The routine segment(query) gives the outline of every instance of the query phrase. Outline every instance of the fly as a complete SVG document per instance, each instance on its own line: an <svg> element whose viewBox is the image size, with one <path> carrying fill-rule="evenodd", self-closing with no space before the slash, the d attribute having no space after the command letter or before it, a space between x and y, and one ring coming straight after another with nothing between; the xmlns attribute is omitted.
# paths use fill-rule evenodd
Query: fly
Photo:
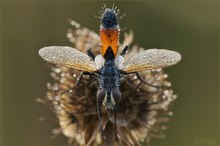
<svg viewBox="0 0 220 146"><path fill-rule="evenodd" d="M86 54L74 48L66 46L52 46L41 48L39 51L39 55L46 61L50 63L63 66L68 67L82 71L82 72L76 84L80 81L83 75L90 75L95 77L99 83L99 87L97 93L97 109L101 134L104 138L101 108L103 104L107 111L110 110L114 111L115 136L117 137L116 121L117 115L117 110L122 99L120 89L120 82L123 76L131 74L136 74L138 78L141 82L159 89L159 87L150 84L143 79L141 77L138 72L142 71L167 67L173 65L177 63L181 60L181 55L177 52L169 50L161 49L149 49L135 55L128 60L124 61L124 57L128 49L128 45L119 53L118 49L119 47L119 36L120 30L118 21L119 19L119 11L114 8L105 8L102 13L100 17L101 21L100 30L100 39L101 43L100 50L100 55L95 56L91 50L88 50Z"/></svg>

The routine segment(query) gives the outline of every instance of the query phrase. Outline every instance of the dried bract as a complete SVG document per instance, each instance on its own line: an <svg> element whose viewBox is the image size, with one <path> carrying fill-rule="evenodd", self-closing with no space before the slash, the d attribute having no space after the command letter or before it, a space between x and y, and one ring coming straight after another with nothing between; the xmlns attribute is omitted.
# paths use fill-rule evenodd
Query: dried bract
<svg viewBox="0 0 220 146"><path fill-rule="evenodd" d="M60 130L65 136L69 138L69 142L75 145L126 145L130 146L135 145L141 145L141 143L149 143L151 138L165 138L164 131L168 128L163 124L169 121L169 116L173 115L172 111L169 110L176 97L171 88L171 83L167 79L167 74L164 74L162 69L154 69L153 65L150 70L141 70L139 66L140 75L143 79L153 86L149 86L148 84L143 84L138 78L136 74L132 74L125 76L121 79L120 88L121 95L123 98L119 106L116 123L117 127L118 142L115 141L114 132L114 112L110 110L108 112L103 106L101 110L103 116L102 121L106 138L105 140L102 140L99 129L99 121L96 106L98 85L98 81L93 76L83 76L82 80L72 89L71 89L76 83L81 71L67 67L52 65L50 65L52 82L47 85L48 90L45 100L47 104L51 106L59 121ZM179 61L181 58L178 53L171 51L169 52L155 49L150 52L137 46L131 46L133 35L133 33L125 34L124 43L120 46L131 45L129 50L125 57L125 61L131 58L130 62L128 61L125 67L128 72L136 71L133 61L132 56L144 51L144 52L141 56L137 56L139 61L137 65L146 65L147 61L149 66L155 64L154 59L156 57L167 59L168 65L171 65ZM84 54L90 47L96 55L100 54L99 42L100 43L99 35L87 28L81 27L77 22L70 20L71 25L73 25L73 28L68 30L67 37L73 44L73 46ZM72 53L77 52L77 50L69 51L68 48L65 55L68 57ZM59 55L59 49L53 54L55 55L53 61L57 61L55 56ZM89 60L84 60L79 62L88 65ZM174 54L175 57L169 60L169 53ZM155 62L162 67L164 66L163 62ZM62 63L59 59L60 65L68 63L64 61ZM90 64L91 70L94 70L94 66ZM70 90L69 92L62 94L64 92ZM47 54L42 51L43 55ZM157 86L161 88L152 87L154 86ZM54 133L58 132L56 129Z"/></svg>

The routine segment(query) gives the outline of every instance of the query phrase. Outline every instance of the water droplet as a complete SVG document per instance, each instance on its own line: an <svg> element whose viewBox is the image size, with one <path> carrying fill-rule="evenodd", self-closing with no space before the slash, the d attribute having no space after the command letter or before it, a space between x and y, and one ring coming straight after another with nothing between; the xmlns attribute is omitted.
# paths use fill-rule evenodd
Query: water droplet
<svg viewBox="0 0 220 146"><path fill-rule="evenodd" d="M52 86L52 90L55 91L59 90L59 88L57 84L55 84Z"/></svg>
<svg viewBox="0 0 220 146"><path fill-rule="evenodd" d="M163 84L168 87L171 87L171 83L167 81L166 80Z"/></svg>
<svg viewBox="0 0 220 146"><path fill-rule="evenodd" d="M173 98L174 101L177 97L177 95L173 95L172 99Z"/></svg>
<svg viewBox="0 0 220 146"><path fill-rule="evenodd" d="M58 105L56 105L54 106L57 111L61 110L62 108Z"/></svg>
<svg viewBox="0 0 220 146"><path fill-rule="evenodd" d="M67 37L70 38L74 37L73 36L73 34L71 33L67 33Z"/></svg>
<svg viewBox="0 0 220 146"><path fill-rule="evenodd" d="M73 74L73 78L76 78L77 75L75 74Z"/></svg>
<svg viewBox="0 0 220 146"><path fill-rule="evenodd" d="M69 42L75 42L76 40L76 39L72 37L73 38L68 39L71 41Z"/></svg>
<svg viewBox="0 0 220 146"><path fill-rule="evenodd" d="M61 77L64 77L65 75L65 73L61 73Z"/></svg>
<svg viewBox="0 0 220 146"><path fill-rule="evenodd" d="M77 22L73 20L69 23L74 26L76 23Z"/></svg>
<svg viewBox="0 0 220 146"><path fill-rule="evenodd" d="M167 95L169 94L169 90L164 90L164 94Z"/></svg>
<svg viewBox="0 0 220 146"><path fill-rule="evenodd" d="M161 98L166 99L166 96L164 95L161 96L163 97Z"/></svg>
<svg viewBox="0 0 220 146"><path fill-rule="evenodd" d="M56 129L53 129L52 132L54 134L59 134L61 130L60 129L60 128Z"/></svg>
<svg viewBox="0 0 220 146"><path fill-rule="evenodd" d="M44 99L38 98L35 100L40 103L44 103L46 101L42 100Z"/></svg>
<svg viewBox="0 0 220 146"><path fill-rule="evenodd" d="M78 28L80 27L80 24L76 23L78 24L75 24L75 27Z"/></svg>
<svg viewBox="0 0 220 146"><path fill-rule="evenodd" d="M173 114L173 112L171 111L167 113L169 114L167 115L172 116Z"/></svg>
<svg viewBox="0 0 220 146"><path fill-rule="evenodd" d="M149 120L148 123L150 125L154 125L156 121L155 117L154 119Z"/></svg>
<svg viewBox="0 0 220 146"><path fill-rule="evenodd" d="M55 68L52 70L56 73L60 73L61 71L61 69L59 68Z"/></svg>
<svg viewBox="0 0 220 146"><path fill-rule="evenodd" d="M164 74L163 76L164 78L168 78L168 74Z"/></svg>
<svg viewBox="0 0 220 146"><path fill-rule="evenodd" d="M160 68L155 70L157 71L155 72L161 72L163 70Z"/></svg>
<svg viewBox="0 0 220 146"><path fill-rule="evenodd" d="M60 99L60 96L56 96L53 98L57 101L61 100Z"/></svg>
<svg viewBox="0 0 220 146"><path fill-rule="evenodd" d="M67 78L61 78L60 81L60 83L64 83L66 79Z"/></svg>

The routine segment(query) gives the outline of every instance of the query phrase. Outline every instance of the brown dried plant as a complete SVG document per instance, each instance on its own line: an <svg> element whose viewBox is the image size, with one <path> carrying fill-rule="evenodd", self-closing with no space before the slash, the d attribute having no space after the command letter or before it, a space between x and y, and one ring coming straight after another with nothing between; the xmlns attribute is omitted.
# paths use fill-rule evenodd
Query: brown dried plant
<svg viewBox="0 0 220 146"><path fill-rule="evenodd" d="M47 88L48 90L45 98L38 100L44 102L52 108L58 119L60 128L53 131L54 134L62 133L69 138L69 143L76 145L124 145L128 146L145 144L149 144L151 138L165 138L164 131L168 128L164 124L169 121L169 116L174 115L170 109L171 105L177 97L171 88L171 83L167 79L168 75L164 73L162 69L148 70L140 72L141 77L149 83L156 86L160 86L160 88L156 88L142 83L135 74L132 74L124 77L121 82L120 89L121 93L125 100L120 103L120 107L117 116L117 132L119 139L119 143L115 142L114 131L114 114L110 112L107 113L105 109L102 108L104 128L104 132L106 136L106 140L102 140L99 129L99 121L96 106L96 100L98 84L96 79L90 76L84 76L83 78L77 86L69 92L65 94L60 94L74 86L80 74L80 71L65 67L53 65L50 65L52 82L47 84ZM99 49L100 39L98 34L88 28L82 27L77 22L70 20L72 28L67 31L67 36L73 47L83 52L87 52L87 49L91 48L95 55L99 54ZM124 42L120 45L120 49L129 44L130 48L124 59L126 60L145 49L135 45L131 46L133 39L133 34L131 31L129 34L125 33L124 38Z"/></svg>

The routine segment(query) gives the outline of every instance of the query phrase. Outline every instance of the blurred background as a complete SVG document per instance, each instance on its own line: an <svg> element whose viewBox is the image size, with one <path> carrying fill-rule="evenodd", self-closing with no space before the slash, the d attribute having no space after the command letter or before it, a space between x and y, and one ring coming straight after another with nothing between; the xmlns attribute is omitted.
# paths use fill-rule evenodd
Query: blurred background
<svg viewBox="0 0 220 146"><path fill-rule="evenodd" d="M120 22L121 29L126 28L122 33L134 30L134 43L145 48L165 48L178 51L182 54L183 60L177 65L165 70L169 75L169 79L172 83L173 88L178 97L173 107L174 114L171 120L168 124L169 128L166 132L167 138L162 140L152 139L152 145L219 145L219 122L219 34L219 10L220 8L219 1L141 1L135 2L131 1L115 2L106 1L105 4L110 7L114 3L120 8L121 12L127 14ZM63 145L67 144L67 140L64 136L60 135L54 139L50 139L52 129L58 127L58 123L55 122L55 116L46 106L36 102L36 97L44 97L46 90L46 83L50 81L49 70L46 66L46 64L38 55L38 51L41 47L53 45L71 45L66 38L66 34L67 30L70 26L66 19L72 18L81 24L97 32L99 31L99 20L92 15L97 15L104 2L92 1L94 2L58 1L1 1L1 102L1 145ZM39 117L46 117L45 121L39 122Z"/></svg>

